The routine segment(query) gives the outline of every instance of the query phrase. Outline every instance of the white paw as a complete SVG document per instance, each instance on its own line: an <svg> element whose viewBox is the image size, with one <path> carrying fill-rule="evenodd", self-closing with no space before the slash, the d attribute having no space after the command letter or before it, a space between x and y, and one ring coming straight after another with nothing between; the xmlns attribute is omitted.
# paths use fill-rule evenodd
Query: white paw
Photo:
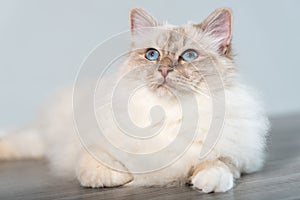
<svg viewBox="0 0 300 200"><path fill-rule="evenodd" d="M11 146L9 145L10 144L0 139L0 160L8 160L12 158L13 158L14 154L13 156L13 152Z"/></svg>
<svg viewBox="0 0 300 200"><path fill-rule="evenodd" d="M122 164L115 160L111 160L111 166L118 166L118 169L123 169L124 172L122 172L116 171L107 167L101 163L102 162L97 161L88 154L85 154L81 159L77 166L76 173L77 178L82 186L95 188L98 187L114 187L123 185L132 181L133 177L131 173L126 173L126 169Z"/></svg>
<svg viewBox="0 0 300 200"><path fill-rule="evenodd" d="M212 167L204 169L200 171L192 178L191 182L193 185L193 187L201 190L206 193L215 192L225 192L229 190L233 187L234 183L234 181L232 173L227 169L223 167L217 166L212 166Z"/></svg>
<svg viewBox="0 0 300 200"><path fill-rule="evenodd" d="M119 172L108 169L109 168L100 167L95 169L89 170L84 170L77 172L77 177L80 182L81 185L85 187L90 187L94 188L101 187L115 187L123 185L132 181L133 179L131 175L129 174Z"/></svg>

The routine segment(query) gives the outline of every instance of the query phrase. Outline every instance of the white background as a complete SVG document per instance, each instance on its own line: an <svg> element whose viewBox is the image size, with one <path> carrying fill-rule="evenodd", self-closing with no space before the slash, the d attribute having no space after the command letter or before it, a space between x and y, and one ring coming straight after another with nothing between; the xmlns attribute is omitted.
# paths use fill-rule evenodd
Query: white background
<svg viewBox="0 0 300 200"><path fill-rule="evenodd" d="M91 49L108 37L121 31L129 29L128 11L133 7L142 7L161 20L166 20L173 24L183 24L189 21L199 22L215 9L223 6L232 8L234 16L233 34L233 44L237 57L238 68L246 83L261 91L269 115L283 115L300 112L299 78L300 74L300 1L296 0L275 1L271 0L216 1L182 0L145 1L119 0L99 1L79 0L18 0L0 0L0 129L8 129L22 126L31 121L46 97L62 86L73 82L78 68Z"/></svg>

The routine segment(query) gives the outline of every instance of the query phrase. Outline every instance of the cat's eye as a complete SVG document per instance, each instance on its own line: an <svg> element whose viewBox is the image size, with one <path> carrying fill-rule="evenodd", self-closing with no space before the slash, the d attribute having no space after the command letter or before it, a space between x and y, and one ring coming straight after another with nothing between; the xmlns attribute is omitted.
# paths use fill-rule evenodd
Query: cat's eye
<svg viewBox="0 0 300 200"><path fill-rule="evenodd" d="M146 58L151 61L159 60L158 59L160 55L159 53L156 49L150 48L152 49L148 49L145 54L145 58Z"/></svg>
<svg viewBox="0 0 300 200"><path fill-rule="evenodd" d="M195 60L198 56L198 54L195 50L189 49L190 50L186 50L181 56L181 58L185 61L191 61Z"/></svg>

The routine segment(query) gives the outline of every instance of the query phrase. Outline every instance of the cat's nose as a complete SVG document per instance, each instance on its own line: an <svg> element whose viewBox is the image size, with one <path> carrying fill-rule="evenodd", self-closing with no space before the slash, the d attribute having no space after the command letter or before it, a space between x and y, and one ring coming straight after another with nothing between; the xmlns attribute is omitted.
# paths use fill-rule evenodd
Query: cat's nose
<svg viewBox="0 0 300 200"><path fill-rule="evenodd" d="M171 67L167 65L161 65L158 69L159 72L161 72L161 75L165 78L166 78L169 72L173 71L173 67Z"/></svg>

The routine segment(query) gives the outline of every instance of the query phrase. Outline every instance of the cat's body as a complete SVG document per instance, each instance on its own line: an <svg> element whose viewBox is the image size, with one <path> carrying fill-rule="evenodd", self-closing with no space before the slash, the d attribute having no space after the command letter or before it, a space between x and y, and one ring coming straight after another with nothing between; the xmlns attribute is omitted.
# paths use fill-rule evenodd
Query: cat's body
<svg viewBox="0 0 300 200"><path fill-rule="evenodd" d="M130 140L121 134L113 120L110 106L105 106L107 101L101 101L98 106L102 109L95 114L105 124L103 132L110 132L107 136L109 140L115 141L118 147L123 147L130 152L150 154L167 145L177 137L179 146L187 140L189 136L195 132L193 139L179 155L171 150L162 152L154 159L158 163L162 163L169 158L174 158L164 165L153 165L153 160L144 160L138 163L130 158L116 159L114 155L107 154L109 146L102 138L98 136L93 126L88 120L85 122L86 132L79 131L79 138L74 127L74 111L72 105L72 91L63 92L54 99L44 110L35 125L25 130L21 130L22 134L13 133L0 140L0 159L11 159L47 156L54 171L58 174L76 176L83 186L96 187L109 187L123 185L136 185L141 186L179 184L190 182L193 186L206 192L217 191L226 191L232 188L234 183L234 178L239 178L241 173L250 173L258 170L263 166L265 144L268 127L268 121L260 104L253 93L249 89L238 82L235 77L235 68L230 46L231 34L231 16L229 11L225 9L217 10L205 21L197 26L192 24L176 27L159 23L141 9L135 9L131 13L132 32L133 36L132 51L122 65L117 80L123 77L128 86L134 82L148 85L137 92L129 104L128 110L132 121L136 124L143 127L152 124L148 113L153 106L160 105L165 111L165 125L161 131L163 134L148 140ZM220 133L204 158L200 158L200 153L203 149L214 118L212 98L224 100L224 114ZM187 135L177 135L181 122L185 120L193 123L193 115L182 117L181 104L169 91L170 88L182 96L185 102L195 98L186 109L194 109L199 116L198 126L185 129ZM190 62L180 60L185 49L199 49L200 45L199 55ZM79 119L85 120L85 90L82 88L82 106ZM145 48L152 51L150 56L154 56L157 51L160 57L155 60L151 58L145 59ZM143 26L160 28L154 31L140 30ZM160 62L158 73L157 68L149 67L149 59L152 66L155 61ZM205 96L209 90L218 91L214 97ZM135 80L124 78L124 75L132 72ZM100 153L101 162L97 161L93 155ZM203 83L203 77L209 79L209 86ZM223 85L214 84L219 77ZM138 169L145 169L144 173L134 173ZM119 113L127 112L123 110L115 110ZM194 56L192 52L187 56Z"/></svg>

